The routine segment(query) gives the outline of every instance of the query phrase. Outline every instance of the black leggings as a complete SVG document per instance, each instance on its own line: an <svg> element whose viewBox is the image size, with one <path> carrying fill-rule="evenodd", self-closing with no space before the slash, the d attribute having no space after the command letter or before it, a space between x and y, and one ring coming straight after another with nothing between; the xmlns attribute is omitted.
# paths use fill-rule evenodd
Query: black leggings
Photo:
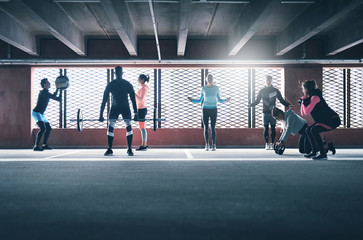
<svg viewBox="0 0 363 240"><path fill-rule="evenodd" d="M269 125L264 125L264 134L265 142L268 143L269 143ZM271 124L271 143L274 143L275 142L276 132L275 127L276 125Z"/></svg>
<svg viewBox="0 0 363 240"><path fill-rule="evenodd" d="M316 153L320 150L320 154L325 154L324 145L323 147L323 142L320 135L321 132L327 132L335 129L341 124L340 119L337 115L336 117L331 118L328 124L324 123L315 123L311 126L307 127L305 131L308 138L311 146L312 148L312 153Z"/></svg>
<svg viewBox="0 0 363 240"><path fill-rule="evenodd" d="M208 144L209 144L209 117L211 120L211 127L212 143L215 144L216 142L216 131L215 129L217 117L217 108L209 109L203 108L203 119L204 131L205 143Z"/></svg>
<svg viewBox="0 0 363 240"><path fill-rule="evenodd" d="M40 129L38 133L37 133L35 145L38 146L39 146L40 141L44 133L44 135L43 144L47 145L47 141L49 137L50 133L52 129L49 123L50 122L45 123L42 121L38 121L37 124L38 125Z"/></svg>
<svg viewBox="0 0 363 240"><path fill-rule="evenodd" d="M303 154L309 154L311 151L311 146L309 141L306 135L305 131L308 126L308 124L305 124L299 132L300 133L299 144L299 152Z"/></svg>

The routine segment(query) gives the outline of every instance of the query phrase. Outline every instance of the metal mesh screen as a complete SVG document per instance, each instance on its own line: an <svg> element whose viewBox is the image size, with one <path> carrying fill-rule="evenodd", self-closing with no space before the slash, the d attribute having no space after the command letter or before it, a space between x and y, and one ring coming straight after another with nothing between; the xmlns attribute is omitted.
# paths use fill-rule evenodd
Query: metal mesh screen
<svg viewBox="0 0 363 240"><path fill-rule="evenodd" d="M350 96L350 127L353 128L363 128L363 104L362 106L363 98L363 69L361 68L352 68L350 74L350 80L351 88L350 86L351 91Z"/></svg>
<svg viewBox="0 0 363 240"><path fill-rule="evenodd" d="M231 101L223 104L218 104L218 115L216 127L219 128L248 128L248 107L247 109L248 101L248 69L209 69L208 73L213 75L214 80L216 85L220 88L220 97L224 99L231 96Z"/></svg>
<svg viewBox="0 0 363 240"><path fill-rule="evenodd" d="M123 78L131 83L134 87L135 93L138 91L140 85L138 82L138 78L140 74L142 74L149 75L150 79L149 80L148 87L149 85L149 90L145 101L147 109L148 110L146 118L153 118L154 100L154 69L138 68L124 68ZM151 121L147 121L146 124L146 128L153 128L153 122ZM133 113L133 109L131 101L129 99L130 108L132 115ZM133 122L133 127L138 127L137 122Z"/></svg>
<svg viewBox="0 0 363 240"><path fill-rule="evenodd" d="M266 75L268 75L272 76L272 86L276 88L281 91L281 83L283 74L283 69L275 69L269 68L271 69L266 69L258 68L260 69L255 69L255 93L256 93L255 97L256 99L258 93L261 89L265 87L265 83ZM261 101L258 105L255 106L255 127L258 128L262 128L263 126L263 114L262 109L263 107L262 98ZM280 103L278 99L276 99L276 107L277 107L283 110L285 109L283 105ZM281 128L281 122L277 122L277 126Z"/></svg>
<svg viewBox="0 0 363 240"><path fill-rule="evenodd" d="M324 68L323 71L323 82L322 86L323 96L330 108L331 108L338 113L342 121L342 123L340 127L343 127L344 109L344 91L343 93L344 85L344 73L343 69L333 68Z"/></svg>
<svg viewBox="0 0 363 240"><path fill-rule="evenodd" d="M33 81L35 94L34 95L34 104L33 108L34 108L37 102L39 91L43 89L42 88L40 84L40 80L44 78L48 78L49 82L51 83L51 87L49 90L50 94L56 91L55 83L55 79L59 76L59 68L35 68L34 71L34 77ZM54 100L50 99L48 106L44 114L50 123L53 129L54 128L59 128L59 102Z"/></svg>
<svg viewBox="0 0 363 240"><path fill-rule="evenodd" d="M77 126L76 122L70 122L70 119L76 119L78 109L81 108L84 116L83 117L87 119L98 119L103 96L103 93L107 83L107 69L103 68L71 68L67 70L67 77L69 78L70 84L69 88L67 90L67 98L66 102L67 108L67 128L76 128ZM101 123L97 121L89 121L84 123L84 128L106 128L106 122Z"/></svg>
<svg viewBox="0 0 363 240"><path fill-rule="evenodd" d="M190 103L187 99L188 96L195 98L200 97L202 73L202 69L161 69L161 117L168 120L162 123L163 128L201 128L201 106L196 104ZM76 128L76 122L71 122L70 119L76 119L77 111L81 107L85 118L98 119L100 107L104 90L107 84L108 73L106 68L69 68L67 71L67 76L70 80L70 86L67 90L67 95L65 101L67 121L67 128ZM221 98L232 97L231 102L219 104L217 128L248 128L248 74L248 69L237 68L235 69L209 69L208 73L212 74L217 85L220 89ZM125 68L123 77L130 82L134 86L135 92L139 89L138 78L139 74L148 74L150 77L148 96L146 102L148 109L148 113L147 118L153 118L154 100L154 69L138 68ZM255 85L256 93L265 86L265 75L271 75L273 78L273 84L276 88L281 89L282 69L255 69ZM40 83L40 79L47 77L52 84L51 92L55 91L54 81L60 74L59 68L35 68L35 90L37 93L41 90ZM45 115L56 129L59 127L59 103L51 100ZM256 105L256 127L263 127L262 120L262 104ZM90 121L84 123L84 128L106 128L106 124L95 121ZM152 120L146 123L147 128L153 128ZM281 108L281 104L277 101L277 106ZM361 94L358 90L354 96ZM130 108L132 111L132 106L130 101ZM38 97L36 93L35 102ZM137 123L133 122L135 128ZM356 115L358 120L360 115Z"/></svg>
<svg viewBox="0 0 363 240"><path fill-rule="evenodd" d="M189 96L193 98L196 98L200 96L201 84L201 69L163 69L161 72L161 95L162 93L161 102L161 107L162 117L167 119L167 121L162 123L162 128L201 128L201 106L188 101L187 98Z"/></svg>

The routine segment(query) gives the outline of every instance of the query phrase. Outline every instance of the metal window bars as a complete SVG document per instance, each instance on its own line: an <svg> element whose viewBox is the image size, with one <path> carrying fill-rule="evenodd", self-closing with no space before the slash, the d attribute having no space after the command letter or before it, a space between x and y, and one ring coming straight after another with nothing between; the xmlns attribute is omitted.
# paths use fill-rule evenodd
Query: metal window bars
<svg viewBox="0 0 363 240"><path fill-rule="evenodd" d="M271 75L273 79L273 85L281 90L282 68L259 68L255 69L239 68L188 69L161 69L139 68L124 68L124 78L133 84L136 92L140 88L137 81L139 74L148 74L150 78L147 102L148 116L152 117L154 108L156 117L164 117L168 120L162 123L163 128L201 128L201 107L186 100L188 96L195 98L199 97L201 88L204 84L205 76L208 73L212 74L216 83L220 88L221 98L231 97L232 101L219 106L217 128L235 128L262 127L262 103L251 109L247 108L249 100L253 100L260 89L264 87L265 81L265 75ZM81 108L87 116L98 117L104 90L108 82L114 80L114 70L100 67L88 68L71 68L65 69L36 67L34 73L35 92L40 92L40 79L47 76L51 83L61 73L67 75L70 80L70 86L67 90L67 96L61 107L63 112L59 112L59 103L50 100L46 115L54 128L76 128L75 123L68 121L76 115L77 110ZM87 124L86 128L105 128L106 124L95 121ZM146 128L152 128L151 123L146 123ZM281 108L281 104L277 100L277 106ZM55 123L63 121L59 126ZM36 93L34 101L38 99ZM63 118L60 118L59 114L63 114ZM55 89L53 83L51 87ZM161 127L160 122L157 127ZM131 112L132 107L130 102Z"/></svg>

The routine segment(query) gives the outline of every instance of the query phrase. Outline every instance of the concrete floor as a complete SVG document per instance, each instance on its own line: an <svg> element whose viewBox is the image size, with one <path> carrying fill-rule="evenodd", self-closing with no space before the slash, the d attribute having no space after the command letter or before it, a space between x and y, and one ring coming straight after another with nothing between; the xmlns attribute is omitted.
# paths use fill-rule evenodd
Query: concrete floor
<svg viewBox="0 0 363 240"><path fill-rule="evenodd" d="M103 149L61 149L44 152L33 152L29 150L0 150L0 239L169 239L363 239L363 149L339 149L335 156L329 155L329 161L314 161L303 158L295 149L287 149L284 155L278 156L274 152L260 149L219 149L215 152L206 152L201 149L151 149L146 152L136 152L135 157L126 157L126 149L115 149L113 157L103 157Z"/></svg>

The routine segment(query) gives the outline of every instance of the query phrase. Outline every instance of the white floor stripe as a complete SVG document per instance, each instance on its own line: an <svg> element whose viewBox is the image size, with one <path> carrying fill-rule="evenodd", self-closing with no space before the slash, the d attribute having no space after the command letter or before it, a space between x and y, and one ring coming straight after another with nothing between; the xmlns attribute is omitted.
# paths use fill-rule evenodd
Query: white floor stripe
<svg viewBox="0 0 363 240"><path fill-rule="evenodd" d="M83 150L79 150L66 153L56 155L44 158L44 159L48 159L57 158L58 157L67 155L77 153L82 151L86 151L82 149Z"/></svg>
<svg viewBox="0 0 363 240"><path fill-rule="evenodd" d="M114 162L121 161L119 162L126 161L124 162L143 161L187 161L186 158L141 158L130 157L116 158L104 158L101 157L97 158L4 158L0 159L0 162L85 162L83 161L107 162L114 161ZM344 158L340 159L318 160L319 161L303 158L285 158L277 159L255 158L209 158L211 159L205 158L193 158L192 161L282 161L280 162L287 161L309 161L313 162L340 161L362 161L362 158Z"/></svg>
<svg viewBox="0 0 363 240"><path fill-rule="evenodd" d="M191 154L189 150L185 149L184 150L184 151L186 155L189 160L193 160L194 158L192 154Z"/></svg>

